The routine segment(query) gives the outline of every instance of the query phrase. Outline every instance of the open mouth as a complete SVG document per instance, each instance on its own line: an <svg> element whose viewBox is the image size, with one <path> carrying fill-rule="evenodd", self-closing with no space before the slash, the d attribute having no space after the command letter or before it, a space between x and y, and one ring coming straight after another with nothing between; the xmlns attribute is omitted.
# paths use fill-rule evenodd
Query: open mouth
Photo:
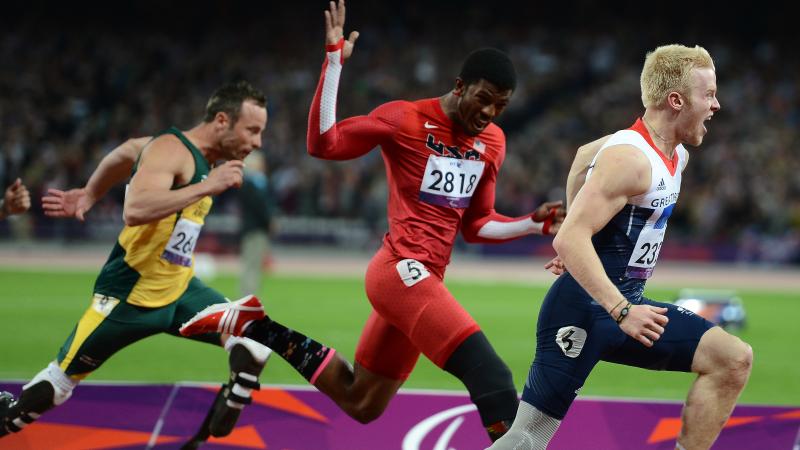
<svg viewBox="0 0 800 450"><path fill-rule="evenodd" d="M703 122L703 128L704 132L707 132L708 130L706 124L706 122L710 122L712 117L713 116L708 116Z"/></svg>

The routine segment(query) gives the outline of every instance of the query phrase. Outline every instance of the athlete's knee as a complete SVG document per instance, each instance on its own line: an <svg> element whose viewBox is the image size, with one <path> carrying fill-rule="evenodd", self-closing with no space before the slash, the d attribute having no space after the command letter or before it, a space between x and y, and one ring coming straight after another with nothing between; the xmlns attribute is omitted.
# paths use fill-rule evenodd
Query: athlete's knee
<svg viewBox="0 0 800 450"><path fill-rule="evenodd" d="M741 389L746 383L752 368L753 358L753 352L752 347L737 337L727 333L720 329L705 342L701 341L702 350L698 348L702 360L697 363L700 368L697 372L701 374L710 374L719 379L722 384L728 385L734 388ZM713 329L707 333L712 333Z"/></svg>
<svg viewBox="0 0 800 450"><path fill-rule="evenodd" d="M371 396L367 396L367 397L360 399L353 403L352 402L347 410L348 415L361 424L367 424L372 422L380 417L387 407L387 403L375 398Z"/></svg>
<svg viewBox="0 0 800 450"><path fill-rule="evenodd" d="M522 395L522 400L534 406L539 410L551 417L562 421L583 384L584 380L564 371L534 361L529 372Z"/></svg>
<svg viewBox="0 0 800 450"><path fill-rule="evenodd" d="M369 369L360 362L356 362L355 366L351 365L347 360L337 355L325 369L315 385L319 390L327 395L349 416L360 423L365 424L372 422L381 416L405 379L380 374Z"/></svg>
<svg viewBox="0 0 800 450"><path fill-rule="evenodd" d="M723 361L724 369L730 374L730 383L737 386L743 387L746 383L752 369L753 359L753 351L751 346L738 338L734 337L735 343L727 353Z"/></svg>
<svg viewBox="0 0 800 450"><path fill-rule="evenodd" d="M479 414L484 425L502 428L513 420L518 405L517 392L514 386L512 374L508 367L499 357L491 346L483 333L479 331L471 335L458 346L446 363L444 369L461 380L469 392L471 399L478 409ZM496 434L503 434L504 429ZM504 426L501 422L507 422Z"/></svg>
<svg viewBox="0 0 800 450"><path fill-rule="evenodd" d="M356 380L349 390L348 396L348 400L344 406L345 410L350 417L362 424L367 424L381 417L387 407L392 395L387 394L389 391L385 385L381 383L372 383L366 384L361 380Z"/></svg>
<svg viewBox="0 0 800 450"><path fill-rule="evenodd" d="M496 353L482 332L478 331L465 339L450 356L445 364L444 369L463 381L475 382L489 386L496 390L514 389L512 372Z"/></svg>
<svg viewBox="0 0 800 450"><path fill-rule="evenodd" d="M477 396L484 396L502 392L511 393L516 397L517 392L514 385L512 372L508 367L500 358L495 355L495 358L490 358L483 363L475 367L471 373L466 374L465 378L470 379L472 385L476 386ZM478 385L482 385L485 389L480 389Z"/></svg>

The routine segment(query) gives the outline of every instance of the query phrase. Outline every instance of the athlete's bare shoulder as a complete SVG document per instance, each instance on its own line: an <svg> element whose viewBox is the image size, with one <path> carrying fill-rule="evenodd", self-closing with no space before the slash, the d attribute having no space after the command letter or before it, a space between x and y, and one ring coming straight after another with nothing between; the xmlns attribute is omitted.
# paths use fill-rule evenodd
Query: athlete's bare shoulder
<svg viewBox="0 0 800 450"><path fill-rule="evenodd" d="M588 165L602 147L608 140L612 135L607 135L589 143L583 145L578 148L576 155L575 162L586 162L585 166L589 166Z"/></svg>
<svg viewBox="0 0 800 450"><path fill-rule="evenodd" d="M144 147L142 151L145 153L152 152L152 149L157 148L161 149L170 148L183 145L179 138L173 134L169 133L165 133L155 137L148 141Z"/></svg>
<svg viewBox="0 0 800 450"><path fill-rule="evenodd" d="M651 177L651 168L649 159L639 148L630 144L620 144L607 147L603 152L598 155L592 168L592 179L599 177L602 183L612 186L617 190L630 196L638 195L644 193L650 185Z"/></svg>
<svg viewBox="0 0 800 450"><path fill-rule="evenodd" d="M181 141L175 134L169 133L164 133L152 139L152 143L159 143L162 145L183 145Z"/></svg>
<svg viewBox="0 0 800 450"><path fill-rule="evenodd" d="M607 135L579 147L577 151L568 175L566 192L567 196L567 208L570 206L578 192L585 182L586 175L594 158L602 147L612 135Z"/></svg>
<svg viewBox="0 0 800 450"><path fill-rule="evenodd" d="M194 160L192 154L186 150L184 145L178 137L169 133L167 133L155 138L146 145L142 152L139 164L139 170L166 172L172 173L177 177L177 181L181 182L185 181L184 178L190 177L194 169Z"/></svg>

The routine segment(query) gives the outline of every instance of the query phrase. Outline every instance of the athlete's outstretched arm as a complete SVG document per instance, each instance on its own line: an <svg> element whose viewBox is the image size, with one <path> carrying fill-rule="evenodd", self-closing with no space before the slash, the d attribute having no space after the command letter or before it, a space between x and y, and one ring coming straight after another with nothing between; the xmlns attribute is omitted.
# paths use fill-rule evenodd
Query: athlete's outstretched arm
<svg viewBox="0 0 800 450"><path fill-rule="evenodd" d="M603 228L626 204L630 197L644 193L649 187L651 180L651 169L647 157L633 146L620 145L607 148L596 160L592 175L577 194L569 213L554 240L553 245L571 274L586 291L616 319L627 300L607 276L591 241L592 236ZM631 307L626 318L619 323L624 332L648 347L659 338L667 321L665 308L658 308L647 305L636 305Z"/></svg>
<svg viewBox="0 0 800 450"><path fill-rule="evenodd" d="M497 213L494 208L496 179L497 173L493 167L488 167L473 196L469 207L462 218L462 234L467 242L478 243L500 243L529 234L555 234L564 216L564 212L561 201L547 202L538 207L533 213L520 217L510 217Z"/></svg>
<svg viewBox="0 0 800 450"><path fill-rule="evenodd" d="M164 135L157 138L143 151L136 174L132 177L125 201L123 215L126 225L135 226L158 220L176 212L206 196L213 196L233 187L239 187L242 182L243 161L232 160L213 168L204 182L192 184L178 189L171 189L176 184L183 184L194 175L194 159L191 153L183 149L183 145L174 135Z"/></svg>
<svg viewBox="0 0 800 450"><path fill-rule="evenodd" d="M129 177L136 161L144 148L152 138L147 137L129 139L114 149L103 158L84 187L65 191L51 188L42 199L42 205L45 215L58 218L75 217L81 221L85 221L85 214L92 208L94 204L106 194L111 187L123 181Z"/></svg>
<svg viewBox="0 0 800 450"><path fill-rule="evenodd" d="M326 58L323 64L320 78L310 110L307 132L307 147L309 154L315 157L332 160L344 160L356 158L368 152L387 139L395 132L396 114L387 115L387 111L382 106L366 116L357 116L336 122L336 108L340 75L345 60L351 56L359 32L353 31L347 40L344 39L344 29L345 11L344 2L340 0L338 4L331 2L330 10L325 10L326 42Z"/></svg>

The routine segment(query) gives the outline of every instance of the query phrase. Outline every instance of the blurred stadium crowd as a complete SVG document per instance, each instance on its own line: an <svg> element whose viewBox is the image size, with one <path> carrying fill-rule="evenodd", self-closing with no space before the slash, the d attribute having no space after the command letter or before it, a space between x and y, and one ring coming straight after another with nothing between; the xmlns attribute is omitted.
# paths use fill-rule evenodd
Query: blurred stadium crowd
<svg viewBox="0 0 800 450"><path fill-rule="evenodd" d="M516 63L520 84L500 122L508 137L508 154L498 183L497 210L508 215L522 215L543 200L563 198L563 185L577 146L631 124L642 111L638 78L645 51L663 43L703 44L716 60L721 111L708 125L709 133L684 175L683 195L670 223L670 240L688 245L719 246L721 258L800 264L800 63L792 41L770 33L763 19L757 31L735 32L738 21L719 33L711 32L702 18L686 22L677 29L638 17L623 17L616 11L597 16L598 7L564 19L555 4L529 12L495 14L491 3L446 1L432 5L421 2L349 2L348 24L362 32L353 58L345 65L339 96L338 118L367 113L382 102L398 98L415 99L441 95L450 89L463 57L472 49L488 45L505 49ZM209 93L223 81L245 78L266 92L269 103L269 121L264 139L269 172L282 214L289 216L349 217L381 230L385 205L383 164L378 151L355 162L334 163L315 160L305 153L306 116L323 58L322 12L325 2L255 8L254 4L201 5L191 13L174 6L149 17L150 1L118 14L110 8L75 20L59 20L60 11L16 11L17 19L0 19L0 182L5 186L20 175L37 201L21 230L0 229L2 236L23 233L35 238L87 236L83 227L44 218L37 200L48 187L80 187L104 155L127 138L150 135L171 125L187 128L199 121ZM116 189L89 214L92 222L121 224L122 189ZM214 214L235 214L237 206L233 196L223 195L216 203Z"/></svg>

